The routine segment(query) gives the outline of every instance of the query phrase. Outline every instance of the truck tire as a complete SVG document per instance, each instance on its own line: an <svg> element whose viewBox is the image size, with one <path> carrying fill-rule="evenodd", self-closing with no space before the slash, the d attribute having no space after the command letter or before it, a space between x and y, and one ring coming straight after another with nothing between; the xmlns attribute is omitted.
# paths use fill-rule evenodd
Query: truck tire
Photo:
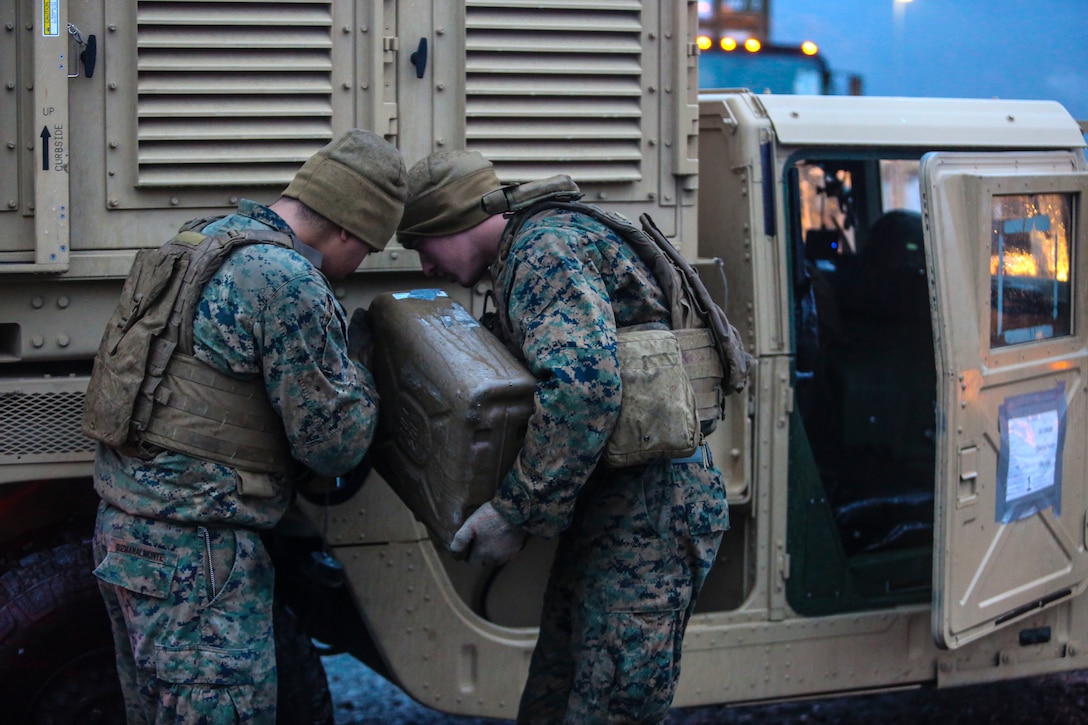
<svg viewBox="0 0 1088 725"><path fill-rule="evenodd" d="M109 622L92 571L94 566L90 540L66 533L30 552L24 548L0 555L0 700L12 722L57 725L125 725L124 705L116 673L113 642ZM332 703L322 662L309 638L300 631L295 616L277 603L274 614L279 681L277 722L293 725L325 724L334 722Z"/></svg>
<svg viewBox="0 0 1088 725"><path fill-rule="evenodd" d="M92 572L93 562L89 540L72 533L57 535L29 552L25 546L0 555L0 699L18 723L124 723L124 709L115 669L111 629Z"/></svg>

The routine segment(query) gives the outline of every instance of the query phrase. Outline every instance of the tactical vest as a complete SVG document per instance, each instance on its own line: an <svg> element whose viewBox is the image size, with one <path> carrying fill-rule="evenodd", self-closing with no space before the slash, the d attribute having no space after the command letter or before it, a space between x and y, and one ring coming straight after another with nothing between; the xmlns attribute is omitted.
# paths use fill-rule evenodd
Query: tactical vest
<svg viewBox="0 0 1088 725"><path fill-rule="evenodd" d="M581 196L577 186L569 177L561 175L537 182L499 189L485 196L482 201L483 208L494 213L504 212L512 219L506 227L492 276L496 279L522 226L529 217L547 210L575 212L599 221L619 236L649 268L662 290L670 311L672 329L680 346L684 367L694 391L700 420L704 422L704 433L714 426L706 424L724 416L726 395L744 389L752 358L743 348L739 335L722 310L712 299L696 273L656 227L648 214L640 217L643 228L639 229L624 217L578 201ZM495 289L499 335L509 341L513 332L507 302L509 290Z"/></svg>
<svg viewBox="0 0 1088 725"><path fill-rule="evenodd" d="M262 378L237 380L203 363L193 356L193 320L203 288L234 249L248 244L265 243L293 249L293 235L268 230L227 232L213 237L198 232L214 219L197 219L188 224L161 248L138 251L117 307L109 321L98 350L84 404L82 433L132 456L151 457L164 449L231 466L239 470L266 473L286 473L294 465L281 419L268 400Z"/></svg>

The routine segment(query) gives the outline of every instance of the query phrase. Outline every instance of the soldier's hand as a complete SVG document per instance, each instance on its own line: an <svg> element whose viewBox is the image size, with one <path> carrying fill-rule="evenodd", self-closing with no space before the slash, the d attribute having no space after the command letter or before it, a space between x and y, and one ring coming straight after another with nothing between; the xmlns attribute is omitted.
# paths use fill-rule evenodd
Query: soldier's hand
<svg viewBox="0 0 1088 725"><path fill-rule="evenodd" d="M467 552L469 563L481 566L492 566L504 564L514 559L524 545L527 535L523 529L510 523L488 502L475 511L465 522L456 533L449 549L456 554L463 554Z"/></svg>
<svg viewBox="0 0 1088 725"><path fill-rule="evenodd" d="M348 328L348 338L347 343L349 356L359 362L365 367L370 368L371 356L373 345L373 333L367 317L368 309L360 307L354 310Z"/></svg>

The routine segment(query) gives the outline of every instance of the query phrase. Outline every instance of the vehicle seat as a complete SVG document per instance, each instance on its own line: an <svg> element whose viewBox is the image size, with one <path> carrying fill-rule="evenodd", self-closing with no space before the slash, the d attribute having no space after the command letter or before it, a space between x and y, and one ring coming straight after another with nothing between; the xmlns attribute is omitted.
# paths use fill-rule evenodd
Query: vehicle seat
<svg viewBox="0 0 1088 725"><path fill-rule="evenodd" d="M851 278L844 278L838 292L845 343L829 361L832 395L836 398L841 418L839 486L833 499L847 541L859 551L870 551L894 543L892 534L911 522L930 528L935 457L935 409L936 381L929 299L920 214L895 209L879 217L870 229L869 241ZM912 527L911 540L917 540L917 527Z"/></svg>

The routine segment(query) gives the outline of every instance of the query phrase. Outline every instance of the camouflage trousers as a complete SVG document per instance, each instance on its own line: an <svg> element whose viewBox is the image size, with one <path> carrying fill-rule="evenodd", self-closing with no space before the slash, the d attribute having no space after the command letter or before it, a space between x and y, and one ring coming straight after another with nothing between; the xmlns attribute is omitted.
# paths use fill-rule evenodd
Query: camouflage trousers
<svg viewBox="0 0 1088 725"><path fill-rule="evenodd" d="M95 574L113 626L118 669L125 701L128 725L259 723L276 723L276 666L272 624L273 568L257 532L220 526L187 525L132 516L104 503L100 504L94 538Z"/></svg>
<svg viewBox="0 0 1088 725"><path fill-rule="evenodd" d="M664 719L671 705L679 676L682 640L699 592L716 557L723 531L728 528L728 514L720 472L699 464L641 466L595 474L580 495L573 524L561 537L546 591L540 631L517 716L518 723L657 723Z"/></svg>

